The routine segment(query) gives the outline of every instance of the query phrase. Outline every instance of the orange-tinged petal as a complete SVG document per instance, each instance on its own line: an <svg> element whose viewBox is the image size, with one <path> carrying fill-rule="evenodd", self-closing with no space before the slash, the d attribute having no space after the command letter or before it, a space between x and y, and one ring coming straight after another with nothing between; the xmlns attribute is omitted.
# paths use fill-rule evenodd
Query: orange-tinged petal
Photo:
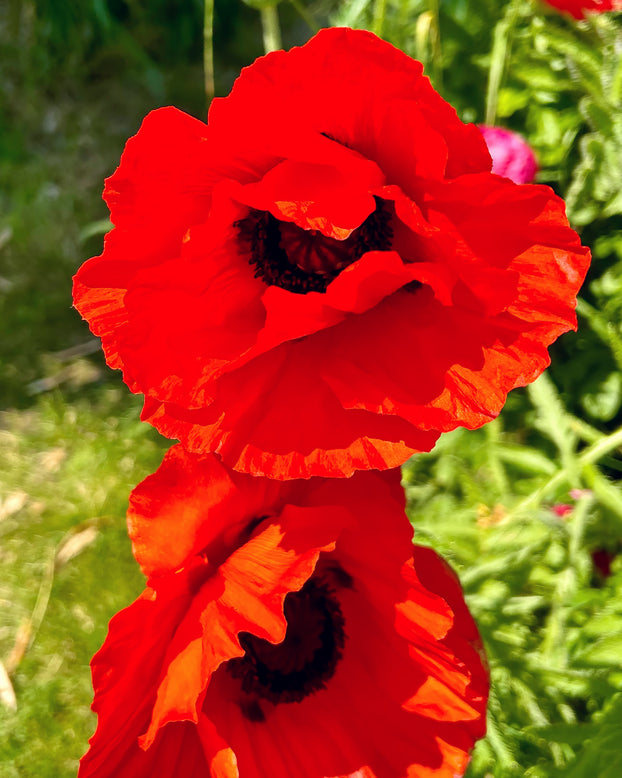
<svg viewBox="0 0 622 778"><path fill-rule="evenodd" d="M532 382L548 365L547 349L560 334L576 327L576 296L589 264L589 253L567 222L563 203L548 187L515 183L491 172L491 159L478 127L461 123L455 111L435 92L418 63L367 31L327 28L299 49L268 54L243 71L228 97L213 101L207 126L170 108L151 113L128 146L105 191L116 227L107 237L103 254L88 261L75 277L75 304L101 339L109 365L122 369L130 390L146 395L143 418L193 452L213 453L235 470L282 480L317 476L348 477L356 470L397 467L414 452L429 450L440 434L459 426L477 428L497 416L512 388Z"/></svg>
<svg viewBox="0 0 622 778"><path fill-rule="evenodd" d="M189 608L169 645L164 662L168 669L159 684L151 723L141 742L142 748L148 748L153 742L159 729L169 721L198 720L198 708L211 676L220 664L244 653L237 635L244 630L273 643L281 642L285 636L286 622L283 613L283 602L288 592L299 590L312 573L320 553L332 549L344 520L344 509L325 507L319 516L317 509L286 506L277 521L260 526L254 536L231 554L207 580L195 595Z"/></svg>

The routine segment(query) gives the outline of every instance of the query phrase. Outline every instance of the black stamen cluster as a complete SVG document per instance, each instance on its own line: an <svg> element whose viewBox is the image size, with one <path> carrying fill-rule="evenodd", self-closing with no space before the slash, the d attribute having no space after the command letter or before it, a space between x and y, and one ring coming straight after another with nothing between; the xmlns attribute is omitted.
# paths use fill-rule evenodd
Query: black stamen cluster
<svg viewBox="0 0 622 778"><path fill-rule="evenodd" d="M286 651L304 650L305 635L293 634L289 628L283 643L276 646L249 633L240 633L239 640L245 651L245 656L227 662L227 670L235 678L240 678L243 693L265 699L275 704L301 701L310 694L325 687L326 682L332 677L341 658L345 640L345 621L337 598L333 589L323 582L311 578L299 592L290 593L285 600L285 613L286 617L300 607L313 610L314 615L320 614L320 633L309 636L318 641L320 645L300 669L287 672L278 667L278 659ZM243 714L251 720L261 720L262 711L256 700L250 699L241 706ZM270 662L271 654L275 659L275 663Z"/></svg>
<svg viewBox="0 0 622 778"><path fill-rule="evenodd" d="M350 237L343 241L333 241L339 244L339 256L335 255L335 268L333 272L308 272L297 265L295 254L290 256L283 242L278 220L269 212L252 209L246 217L236 222L240 239L249 254L249 263L255 266L254 276L261 279L266 285L275 285L295 293L324 292L331 281L346 267L359 259L366 252L372 250L386 250L390 247L393 235L391 224L392 215L384 202L376 197L376 208ZM326 253L326 245L332 240L319 235L322 251ZM349 255L345 263L343 260L344 249Z"/></svg>

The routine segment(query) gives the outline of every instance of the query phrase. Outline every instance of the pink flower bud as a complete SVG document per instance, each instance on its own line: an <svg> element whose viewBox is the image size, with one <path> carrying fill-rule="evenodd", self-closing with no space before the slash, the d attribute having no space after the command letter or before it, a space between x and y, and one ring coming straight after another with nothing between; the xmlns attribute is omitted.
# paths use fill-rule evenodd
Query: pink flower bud
<svg viewBox="0 0 622 778"><path fill-rule="evenodd" d="M505 128L482 125L478 126L484 137L493 162L492 172L510 179L517 184L531 183L534 179L537 169L537 164L535 156L532 150L521 135Z"/></svg>

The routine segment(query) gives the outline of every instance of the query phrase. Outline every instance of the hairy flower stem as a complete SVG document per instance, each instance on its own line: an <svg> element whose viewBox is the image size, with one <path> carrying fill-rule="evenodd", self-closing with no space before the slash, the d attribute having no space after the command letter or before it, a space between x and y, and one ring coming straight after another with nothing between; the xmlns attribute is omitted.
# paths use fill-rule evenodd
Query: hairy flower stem
<svg viewBox="0 0 622 778"><path fill-rule="evenodd" d="M622 427L602 438L584 450L577 458L577 465L581 468L595 463L615 449L622 447ZM561 469L549 478L549 480L523 500L511 511L507 514L506 520L541 503L545 496L568 480L568 474L565 469Z"/></svg>
<svg viewBox="0 0 622 778"><path fill-rule="evenodd" d="M208 110L215 93L214 70L213 47L213 30L214 8L214 0L204 0L203 54L204 66L204 82L207 106Z"/></svg>
<svg viewBox="0 0 622 778"><path fill-rule="evenodd" d="M622 338L615 324L609 320L594 307L580 297L577 301L577 313L587 319L591 327L598 336L609 346L611 350L618 368L622 370ZM622 79L622 61L619 68L621 81Z"/></svg>
<svg viewBox="0 0 622 778"><path fill-rule="evenodd" d="M567 554L567 566L557 577L556 587L554 592L551 611L545 627L544 636L542 647L543 655L559 666L565 666L567 658L565 634L567 620L570 604L582 581L581 549L588 512L594 498L590 495L579 500L570 521Z"/></svg>
<svg viewBox="0 0 622 778"><path fill-rule="evenodd" d="M262 24L264 49L266 54L272 51L282 49L281 34L277 10L276 6L269 6L261 9L261 20Z"/></svg>
<svg viewBox="0 0 622 778"><path fill-rule="evenodd" d="M502 462L499 456L499 447L501 443L501 423L498 417L485 425L486 438L487 442L487 454L488 464L492 477L501 499L505 501L510 493L510 484Z"/></svg>

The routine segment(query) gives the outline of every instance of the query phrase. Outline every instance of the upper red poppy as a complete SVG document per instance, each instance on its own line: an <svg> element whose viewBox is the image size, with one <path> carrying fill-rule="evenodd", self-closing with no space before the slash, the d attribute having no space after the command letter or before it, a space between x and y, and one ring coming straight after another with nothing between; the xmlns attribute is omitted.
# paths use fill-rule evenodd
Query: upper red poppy
<svg viewBox="0 0 622 778"><path fill-rule="evenodd" d="M622 0L544 0L547 4L563 12L567 13L578 20L583 19L589 14L596 14L622 10Z"/></svg>
<svg viewBox="0 0 622 778"><path fill-rule="evenodd" d="M567 224L563 203L547 186L519 186L490 172L491 159L477 127L463 124L422 74L422 65L368 32L326 28L301 48L271 53L244 70L227 98L213 101L208 126L170 107L152 112L126 147L119 167L103 191L115 228L107 235L103 254L86 262L75 277L75 305L102 341L109 365L121 369L131 391L145 393L144 418L192 451L214 451L233 468L278 479L349 475L358 469L397 467L415 451L430 450L440 433L460 425L475 429L498 414L510 389L531 382L549 363L547 347L564 331L575 327L575 297L587 269L590 254Z"/></svg>
<svg viewBox="0 0 622 778"><path fill-rule="evenodd" d="M283 483L230 472L213 457L188 454L180 446L173 448L158 471L134 490L128 522L137 559L149 577L147 590L129 607L113 618L105 644L92 662L98 727L80 767L79 778L419 778L455 778L463 773L475 741L484 734L488 681L479 638L454 575L432 550L413 545L397 469L386 473L357 473L351 480L319 479Z"/></svg>

